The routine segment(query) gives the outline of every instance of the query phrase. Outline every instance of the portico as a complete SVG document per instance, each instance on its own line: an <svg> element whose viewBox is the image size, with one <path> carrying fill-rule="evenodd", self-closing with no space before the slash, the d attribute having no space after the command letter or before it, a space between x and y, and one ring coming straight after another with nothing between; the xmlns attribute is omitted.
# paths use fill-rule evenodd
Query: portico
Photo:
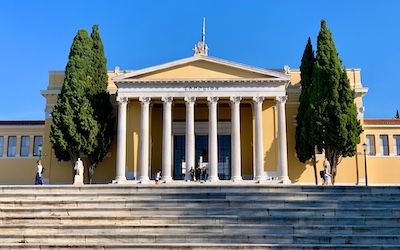
<svg viewBox="0 0 400 250"><path fill-rule="evenodd" d="M265 180L265 154L264 145L266 140L264 136L265 130L274 130L264 126L263 121L267 119L274 119L277 112L278 122L278 128L279 160L277 172L283 174L278 178L286 183L290 182L287 173L286 127L285 114L286 86L291 78L283 72L257 68L203 55L196 55L191 57L157 66L114 76L113 80L117 87L118 119L116 174L115 181L119 183L126 181L127 153L126 155L127 141L130 137L126 135L127 127L127 110L130 104L140 105L140 125L138 156L138 182L147 183L151 178L150 174L158 166L152 166L150 159L153 154L151 145L152 137L150 133L152 125L151 113L153 108L162 108L162 118L156 118L161 121L162 135L162 180L168 182L176 179L176 155L174 151L174 136L179 135L184 136L184 171L183 175L186 181L190 179L190 168L198 165L199 155L196 151L196 136L201 134L207 136L208 147L206 151L208 168L208 181L214 182L220 180L220 173L221 163L228 160L229 170L229 179L235 182L243 180L242 152L250 152L253 156L248 164L253 166L252 179L261 182ZM240 115L244 112L251 112L251 132L245 132L253 137L251 144L244 144L240 141L243 136L243 120ZM220 135L229 136L230 144L230 159L222 155L218 148ZM273 105L273 114L268 117L263 113L266 102ZM179 110L185 110L178 116L173 114ZM244 147L251 147L247 151ZM203 124L201 129L196 128Z"/></svg>

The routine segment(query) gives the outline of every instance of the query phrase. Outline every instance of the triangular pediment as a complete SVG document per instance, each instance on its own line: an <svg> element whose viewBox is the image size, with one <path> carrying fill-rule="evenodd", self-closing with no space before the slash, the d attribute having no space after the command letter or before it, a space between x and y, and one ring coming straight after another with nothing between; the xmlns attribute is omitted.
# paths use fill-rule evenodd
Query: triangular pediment
<svg viewBox="0 0 400 250"><path fill-rule="evenodd" d="M290 77L282 72L274 70L269 70L250 66L208 56L195 56L187 58L163 64L143 69L116 76L112 79L116 82L124 82L146 80L180 80L184 79L190 81L191 79L196 80L206 79L210 80L227 79L250 79L289 80Z"/></svg>

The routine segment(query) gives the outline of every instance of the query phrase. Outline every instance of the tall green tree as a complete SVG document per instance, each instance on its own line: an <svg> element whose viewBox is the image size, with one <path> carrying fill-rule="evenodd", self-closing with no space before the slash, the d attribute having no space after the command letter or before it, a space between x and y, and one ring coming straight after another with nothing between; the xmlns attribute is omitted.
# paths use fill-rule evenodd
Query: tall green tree
<svg viewBox="0 0 400 250"><path fill-rule="evenodd" d="M311 159L314 168L315 182L318 186L318 181L316 163L315 145L314 138L313 126L311 126L312 117L315 115L310 108L310 99L313 74L313 70L315 62L315 58L310 37L309 36L302 58L300 68L300 72L301 78L300 82L301 86L301 92L299 100L300 104L298 108L298 113L296 118L297 122L296 133L295 135L296 143L295 149L300 162L304 163Z"/></svg>
<svg viewBox="0 0 400 250"><path fill-rule="evenodd" d="M400 117L399 112L400 111L396 110L396 114L394 118L399 119Z"/></svg>
<svg viewBox="0 0 400 250"><path fill-rule="evenodd" d="M89 183L92 183L93 176L95 169L99 162L101 162L106 155L111 144L114 135L115 119L112 114L113 107L110 101L110 95L107 91L108 83L108 78L106 65L107 61L104 52L104 48L98 29L98 25L94 25L92 28L91 39L92 37L92 64L90 69L91 79L91 86L88 92L91 104L94 109L94 118L97 124L98 129L96 139L97 139L92 151L88 152L88 160L87 169Z"/></svg>
<svg viewBox="0 0 400 250"><path fill-rule="evenodd" d="M316 61L313 73L311 103L311 109L316 115L313 123L316 142L318 149L323 150L331 166L332 182L334 185L337 172L337 167L343 157L352 156L356 154L356 147L360 140L360 136L362 128L357 117L357 110L354 101L355 96L354 91L350 87L346 69L342 67L342 62L339 58L330 30L327 27L325 20L321 20L321 28L318 37L317 42Z"/></svg>
<svg viewBox="0 0 400 250"><path fill-rule="evenodd" d="M53 121L50 132L50 140L56 156L59 161L70 161L73 168L76 161L79 156L80 152L85 152L90 153L94 150L93 146L96 142L98 131L97 123L93 117L94 110L87 95L87 92L91 83L91 77L88 72L92 64L92 41L85 29L81 29L77 33L72 43L65 71L65 76L61 91L57 98L57 103L52 112Z"/></svg>

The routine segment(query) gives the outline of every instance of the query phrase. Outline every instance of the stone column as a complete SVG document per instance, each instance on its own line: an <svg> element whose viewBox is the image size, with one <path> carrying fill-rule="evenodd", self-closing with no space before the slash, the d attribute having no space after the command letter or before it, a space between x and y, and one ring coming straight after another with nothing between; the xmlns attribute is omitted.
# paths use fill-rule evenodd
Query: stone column
<svg viewBox="0 0 400 250"><path fill-rule="evenodd" d="M162 156L162 180L164 181L168 181L172 180L172 174L171 176L172 166L172 145L171 141L172 133L172 120L171 109L173 98L171 97L162 97L163 105L163 133Z"/></svg>
<svg viewBox="0 0 400 250"><path fill-rule="evenodd" d="M148 175L149 153L149 109L151 98L149 97L140 97L139 100L141 103L141 116L140 139L140 151L139 180L143 183L150 180Z"/></svg>
<svg viewBox="0 0 400 250"><path fill-rule="evenodd" d="M125 169L126 165L126 122L128 97L118 97L118 95L116 99L118 103L118 117L117 140L116 163L116 176L113 182L117 183L121 181L126 181Z"/></svg>
<svg viewBox="0 0 400 250"><path fill-rule="evenodd" d="M218 97L208 97L207 100L208 100L209 114L209 135L208 142L209 140L208 151L209 156L208 163L208 180L213 181L217 181L219 180L218 175L218 145L217 124L218 120L217 115L217 103L219 99Z"/></svg>
<svg viewBox="0 0 400 250"><path fill-rule="evenodd" d="M195 168L195 144L194 123L194 106L196 99L196 97L185 97L184 99L186 103L186 142L185 155L186 169L185 180L187 181L191 180L190 171L191 167Z"/></svg>
<svg viewBox="0 0 400 250"><path fill-rule="evenodd" d="M264 168L264 159L263 140L263 136L262 115L262 106L264 99L264 97L260 96L262 97L253 97L253 109L255 120L255 163L256 173L255 180L262 181L266 180L265 179Z"/></svg>
<svg viewBox="0 0 400 250"><path fill-rule="evenodd" d="M233 181L238 181L242 180L241 169L241 150L240 117L240 102L242 98L238 96L230 97L231 111L231 122L232 126L231 137L231 166L232 170L231 179Z"/></svg>
<svg viewBox="0 0 400 250"><path fill-rule="evenodd" d="M292 183L288 176L287 152L287 145L286 128L285 105L287 98L286 96L280 96L276 97L276 102L278 114L278 144L279 152L278 150L279 160L279 164L281 176L279 178L283 184L288 184Z"/></svg>

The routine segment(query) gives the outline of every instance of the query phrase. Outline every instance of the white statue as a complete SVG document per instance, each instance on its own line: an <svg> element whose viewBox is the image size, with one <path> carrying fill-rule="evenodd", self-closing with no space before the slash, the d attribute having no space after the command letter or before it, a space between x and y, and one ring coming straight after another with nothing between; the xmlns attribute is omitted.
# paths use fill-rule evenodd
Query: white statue
<svg viewBox="0 0 400 250"><path fill-rule="evenodd" d="M285 74L290 75L291 74L291 70L289 66L287 64L286 66L285 64L284 69Z"/></svg>
<svg viewBox="0 0 400 250"><path fill-rule="evenodd" d="M79 157L75 163L74 170L75 170L74 185L83 185L84 171L84 167L83 163Z"/></svg>
<svg viewBox="0 0 400 250"><path fill-rule="evenodd" d="M75 163L75 165L74 170L76 171L76 175L83 176L84 171L84 167L83 163L79 157L78 159Z"/></svg>

